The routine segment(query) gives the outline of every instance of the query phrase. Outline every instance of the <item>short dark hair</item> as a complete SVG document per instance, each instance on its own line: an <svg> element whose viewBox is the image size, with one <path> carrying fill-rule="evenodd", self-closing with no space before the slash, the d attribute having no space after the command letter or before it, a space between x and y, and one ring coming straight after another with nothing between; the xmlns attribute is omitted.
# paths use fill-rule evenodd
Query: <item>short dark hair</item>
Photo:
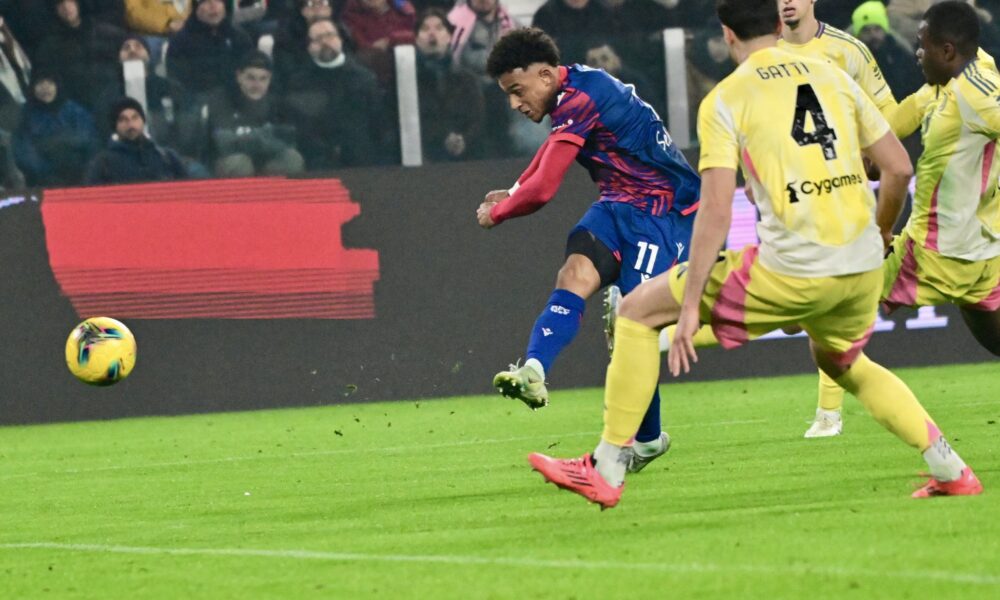
<svg viewBox="0 0 1000 600"><path fill-rule="evenodd" d="M932 6L923 16L927 24L927 35L935 43L942 44L947 42L953 44L961 56L970 57L976 55L979 46L980 28L979 16L971 5L963 1L949 0Z"/></svg>
<svg viewBox="0 0 1000 600"><path fill-rule="evenodd" d="M447 30L450 34L454 34L455 26L449 21L446 13L441 9L436 7L432 7L424 10L419 13L415 21L414 32L417 34L425 21L430 18L436 17L440 19Z"/></svg>
<svg viewBox="0 0 1000 600"><path fill-rule="evenodd" d="M768 35L776 34L780 18L777 3L773 0L717 0L716 5L717 14L722 24L732 30L738 39L744 41Z"/></svg>
<svg viewBox="0 0 1000 600"><path fill-rule="evenodd" d="M128 109L134 110L140 115L144 122L146 121L146 114L142 104L132 97L122 97L112 105L108 114L112 129L115 129L118 119L122 112Z"/></svg>
<svg viewBox="0 0 1000 600"><path fill-rule="evenodd" d="M500 38L490 53L486 66L487 74L494 79L520 68L523 69L535 63L543 63L553 66L558 66L560 61L559 49L553 39L541 29L531 27L512 30Z"/></svg>
<svg viewBox="0 0 1000 600"><path fill-rule="evenodd" d="M245 54L240 60L238 64L237 69L241 71L252 68L257 68L269 71L273 71L273 64L271 58L265 53L259 50L254 49Z"/></svg>

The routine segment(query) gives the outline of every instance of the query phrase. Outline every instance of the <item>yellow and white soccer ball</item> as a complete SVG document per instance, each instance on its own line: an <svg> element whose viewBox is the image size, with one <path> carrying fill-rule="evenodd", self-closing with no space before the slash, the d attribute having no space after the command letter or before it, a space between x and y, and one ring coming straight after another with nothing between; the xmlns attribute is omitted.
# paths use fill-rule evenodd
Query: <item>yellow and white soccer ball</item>
<svg viewBox="0 0 1000 600"><path fill-rule="evenodd" d="M72 374L85 383L101 386L111 385L127 377L133 369L136 361L136 342L134 336L124 324L114 319L106 317L94 317L86 320L73 329L66 343L65 350L66 362Z"/></svg>

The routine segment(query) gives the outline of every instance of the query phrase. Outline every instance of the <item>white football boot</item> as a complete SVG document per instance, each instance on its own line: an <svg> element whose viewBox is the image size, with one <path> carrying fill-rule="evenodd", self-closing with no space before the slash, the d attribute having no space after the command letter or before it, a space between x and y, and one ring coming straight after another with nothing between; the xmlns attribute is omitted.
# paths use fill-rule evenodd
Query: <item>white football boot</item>
<svg viewBox="0 0 1000 600"><path fill-rule="evenodd" d="M843 424L841 410L826 410L821 408L817 408L815 419L810 427L804 434L804 438L820 438L841 435Z"/></svg>

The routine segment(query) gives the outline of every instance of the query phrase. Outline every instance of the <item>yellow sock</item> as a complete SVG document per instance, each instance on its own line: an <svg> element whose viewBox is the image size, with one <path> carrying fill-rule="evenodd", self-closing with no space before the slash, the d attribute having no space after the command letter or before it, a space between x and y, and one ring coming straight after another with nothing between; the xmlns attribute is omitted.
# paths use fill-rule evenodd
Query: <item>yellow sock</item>
<svg viewBox="0 0 1000 600"><path fill-rule="evenodd" d="M842 408L844 396L844 390L841 386L822 370L819 370L819 408L831 411L837 411Z"/></svg>
<svg viewBox="0 0 1000 600"><path fill-rule="evenodd" d="M604 428L602 439L615 446L623 446L634 436L640 425L658 384L661 357L658 348L658 332L654 329L620 316L615 325L615 348L607 373L604 406Z"/></svg>
<svg viewBox="0 0 1000 600"><path fill-rule="evenodd" d="M931 445L929 429L937 430L931 418L905 383L885 368L873 362L866 355L862 354L845 374L836 380L839 385L856 396L877 421L905 442L923 452Z"/></svg>
<svg viewBox="0 0 1000 600"><path fill-rule="evenodd" d="M692 341L696 347L706 347L718 345L718 341L710 325L703 325L696 333ZM676 325L670 325L663 329L660 334L660 351L665 352L667 351L676 329Z"/></svg>

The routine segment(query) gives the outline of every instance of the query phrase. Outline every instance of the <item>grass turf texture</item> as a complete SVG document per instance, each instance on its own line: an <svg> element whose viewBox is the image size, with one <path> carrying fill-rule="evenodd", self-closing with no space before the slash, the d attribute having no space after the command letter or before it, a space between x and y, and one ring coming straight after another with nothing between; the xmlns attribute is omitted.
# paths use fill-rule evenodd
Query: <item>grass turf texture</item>
<svg viewBox="0 0 1000 600"><path fill-rule="evenodd" d="M465 598L474 597L573 598L637 596L775 598L929 597L982 598L1000 595L1000 403L996 398L996 363L900 371L986 485L983 497L910 500L922 463L917 453L880 428L851 397L845 408L845 436L822 441L801 438L814 407L815 376L664 385L664 411L675 445L668 455L630 479L620 507L603 513L580 498L545 484L526 465L529 450L573 457L594 447L600 427L601 390L555 392L549 408L532 414L518 402L486 397L0 429L0 598L314 598L347 597Z"/></svg>

